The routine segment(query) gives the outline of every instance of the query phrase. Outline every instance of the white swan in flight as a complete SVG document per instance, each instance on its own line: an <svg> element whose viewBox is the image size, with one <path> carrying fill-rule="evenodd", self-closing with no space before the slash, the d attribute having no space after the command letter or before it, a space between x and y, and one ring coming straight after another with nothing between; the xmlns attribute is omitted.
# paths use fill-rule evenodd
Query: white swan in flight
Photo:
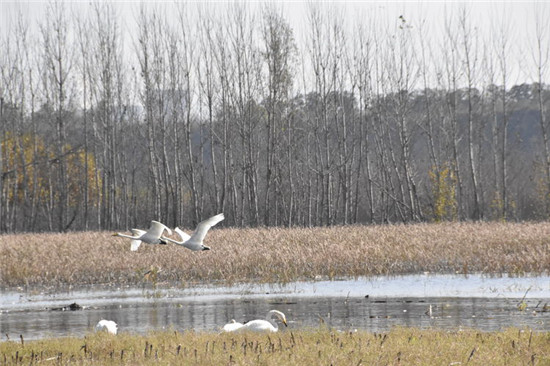
<svg viewBox="0 0 550 366"><path fill-rule="evenodd" d="M266 332L278 332L278 324L271 318L275 317L279 320L287 327L287 323L285 314L276 310L272 310L267 313L266 319L259 319L250 321L244 324L239 323L234 320L230 323L226 324L222 329L222 331L227 332L243 331Z"/></svg>
<svg viewBox="0 0 550 366"><path fill-rule="evenodd" d="M117 334L118 327L116 323L113 321L104 319L99 321L95 327L96 331L106 331L111 334Z"/></svg>
<svg viewBox="0 0 550 366"><path fill-rule="evenodd" d="M168 227L161 223L156 221L151 221L151 225L148 231L137 229L131 229L133 236L128 235L120 233L114 233L113 236L118 236L132 239L131 244L131 251L137 251L142 242L150 244L167 244L167 243L164 237L161 238L165 230L166 230L170 236L172 232Z"/></svg>
<svg viewBox="0 0 550 366"><path fill-rule="evenodd" d="M210 247L203 245L203 241L208 231L211 227L224 220L224 213L219 214L211 217L199 223L196 228L192 235L189 235L177 227L173 230L181 237L181 241L177 241L173 239L162 237L165 241L169 241L178 245L181 245L193 251L210 250Z"/></svg>

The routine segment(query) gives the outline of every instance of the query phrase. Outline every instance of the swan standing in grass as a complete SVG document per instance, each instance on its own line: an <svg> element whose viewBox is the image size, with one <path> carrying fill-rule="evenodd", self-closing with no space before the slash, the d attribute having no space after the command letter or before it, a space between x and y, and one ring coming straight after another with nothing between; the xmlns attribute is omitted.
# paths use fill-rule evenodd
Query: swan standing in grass
<svg viewBox="0 0 550 366"><path fill-rule="evenodd" d="M211 227L224 220L224 213L219 214L211 217L199 223L196 228L192 235L189 235L177 227L173 230L181 237L181 241L177 241L173 239L162 237L163 240L169 241L178 245L181 245L193 251L210 250L210 247L203 245L203 241L208 231Z"/></svg>
<svg viewBox="0 0 550 366"><path fill-rule="evenodd" d="M118 327L116 323L113 321L103 319L98 322L96 326L96 331L106 331L111 334L117 334Z"/></svg>
<svg viewBox="0 0 550 366"><path fill-rule="evenodd" d="M286 315L281 312L276 310L272 310L267 313L266 319L259 319L250 321L244 324L239 323L233 320L232 322L225 325L222 330L226 332L244 331L265 332L278 332L278 326L276 322L272 319L274 316L279 320L287 327Z"/></svg>
<svg viewBox="0 0 550 366"><path fill-rule="evenodd" d="M131 229L133 236L128 235L120 233L114 233L113 236L118 236L132 239L131 244L131 251L137 251L142 242L150 244L167 244L167 243L164 237L161 238L165 230L166 230L170 236L172 232L168 227L161 223L156 221L151 221L151 225L148 231L137 229Z"/></svg>

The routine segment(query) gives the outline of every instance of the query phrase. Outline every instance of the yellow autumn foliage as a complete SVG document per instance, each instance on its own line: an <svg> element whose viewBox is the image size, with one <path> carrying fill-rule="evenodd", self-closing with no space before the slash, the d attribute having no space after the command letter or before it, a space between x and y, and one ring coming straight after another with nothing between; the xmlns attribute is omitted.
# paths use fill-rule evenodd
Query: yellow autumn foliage
<svg viewBox="0 0 550 366"><path fill-rule="evenodd" d="M54 147L46 145L41 137L30 134L25 134L21 136L15 136L8 131L1 142L4 186L9 203L20 203L32 196L40 202L46 202L52 194L55 200L59 194L54 188L56 176L57 160ZM99 197L97 187L101 186L100 178L98 174L94 156L90 153L86 154L83 149L76 149L72 151L71 145L66 145L65 151L71 151L71 153L65 156L67 167L67 176L69 205L75 205L83 200L84 184L87 179L88 185L88 202L95 206Z"/></svg>
<svg viewBox="0 0 550 366"><path fill-rule="evenodd" d="M435 222L448 221L453 221L457 220L456 178L450 163L445 163L438 169L434 166L429 172L429 178L431 183L433 199L433 218Z"/></svg>

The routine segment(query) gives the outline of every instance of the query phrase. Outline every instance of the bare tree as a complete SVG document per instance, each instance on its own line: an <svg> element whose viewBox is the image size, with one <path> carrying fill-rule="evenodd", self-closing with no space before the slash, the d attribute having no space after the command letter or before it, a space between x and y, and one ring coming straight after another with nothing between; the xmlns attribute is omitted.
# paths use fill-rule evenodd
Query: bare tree
<svg viewBox="0 0 550 366"><path fill-rule="evenodd" d="M211 159L212 185L213 192L214 212L220 212L222 205L222 199L219 178L217 155L216 146L223 142L216 133L216 115L217 100L221 83L216 66L216 34L220 33L219 29L220 24L214 21L214 15L200 8L200 20L198 33L200 38L200 55L196 61L197 63L198 81L200 89L201 109L203 105L206 109L206 119L209 130L208 134L210 139L209 144L209 154Z"/></svg>
<svg viewBox="0 0 550 366"><path fill-rule="evenodd" d="M122 150L124 135L120 133L122 122L125 114L123 96L125 84L121 51L123 47L120 36L120 31L114 8L110 5L95 4L93 10L93 16L89 26L92 31L91 50L91 56L88 60L89 78L95 82L89 87L95 90L91 91L93 97L95 130L101 145L99 149L102 156L102 211L103 227L110 228L119 227L121 223L119 211L125 211L127 206L125 198L118 188L126 175L126 164Z"/></svg>
<svg viewBox="0 0 550 366"><path fill-rule="evenodd" d="M235 5L230 9L227 29L230 45L230 54L235 60L228 66L231 70L230 81L233 85L229 89L231 119L238 131L240 145L233 144L232 149L236 154L240 154L241 159L238 163L235 156L232 160L240 169L233 172L232 181L236 177L240 180L231 182L232 201L235 206L235 222L241 225L251 223L257 226L260 222L259 193L259 173L260 145L258 128L260 121L260 114L257 102L261 85L260 73L261 67L258 50L254 47L256 39L253 25L256 21L252 13L240 5Z"/></svg>
<svg viewBox="0 0 550 366"><path fill-rule="evenodd" d="M508 147L509 101L508 93L509 75L510 74L508 60L508 55L510 52L511 36L510 29L505 15L499 25L499 30L494 32L498 35L498 41L495 46L497 47L496 55L497 55L501 80L502 85L500 97L501 101L502 114L501 118L502 122L499 129L501 141L500 160L500 183L502 203L501 206L501 218L505 220L510 216L509 205L508 182L508 161L507 156L509 152Z"/></svg>
<svg viewBox="0 0 550 366"><path fill-rule="evenodd" d="M155 80L159 81L159 76L155 72L155 62L160 61L154 59L160 55L155 55L155 47L154 42L159 43L161 35L155 32L159 32L160 21L158 18L158 13L154 12L152 16L148 16L145 8L142 4L138 22L139 35L138 40L139 45L137 49L143 83L142 101L145 112L145 119L147 127L147 140L148 154L150 166L152 192L151 196L153 201L152 214L154 218L160 219L161 211L161 186L159 168L160 162L156 153L156 117L158 105L156 103L155 86Z"/></svg>
<svg viewBox="0 0 550 366"><path fill-rule="evenodd" d="M68 23L65 8L60 1L48 4L45 24L41 24L41 33L42 37L45 67L43 83L47 89L47 99L53 109L51 117L55 120L56 142L56 153L57 157L56 166L55 189L54 194L59 198L54 201L57 214L57 230L66 231L73 221L68 221L68 210L69 206L68 195L67 166L67 139L66 134L67 114L71 101L70 97L71 85L71 73L73 65L73 49L70 43Z"/></svg>
<svg viewBox="0 0 550 366"><path fill-rule="evenodd" d="M467 109L467 126L468 131L467 136L468 167L472 186L473 202L473 211L472 216L474 220L478 220L483 217L482 208L480 204L480 196L478 178L478 172L476 166L476 141L474 141L476 128L475 127L474 105L475 101L475 89L477 66L478 63L477 46L478 37L467 20L468 16L466 10L463 10L459 18L461 35L461 42L462 54L464 65L464 72L466 79Z"/></svg>
<svg viewBox="0 0 550 366"><path fill-rule="evenodd" d="M264 99L266 114L266 169L264 199L264 225L272 224L270 217L273 210L268 208L274 208L275 217L273 224L279 224L279 208L281 204L287 211L287 222L288 220L288 207L278 200L282 198L280 194L281 190L283 167L280 162L285 150L282 146L284 135L284 129L288 127L289 113L289 103L293 82L293 59L295 51L295 45L292 30L275 8L266 8L263 15L262 34L264 49L262 53L267 67L267 94Z"/></svg>
<svg viewBox="0 0 550 366"><path fill-rule="evenodd" d="M531 54L533 65L535 69L534 79L538 108L539 120L541 131L544 155L544 167L546 188L544 194L544 213L546 217L550 217L550 127L547 115L548 107L548 91L543 84L547 77L550 69L550 28L545 17L545 13L538 6L544 7L542 9L546 9L547 4L537 4L533 10L536 14L535 21L535 26L534 43L531 47Z"/></svg>
<svg viewBox="0 0 550 366"><path fill-rule="evenodd" d="M331 34L332 25L319 6L311 5L308 12L310 29L308 50L313 71L315 75L314 86L315 99L313 123L315 152L313 168L317 175L315 184L316 188L315 211L316 225L329 225L333 223L334 217L334 177L336 162L336 157L331 154L334 147L331 130L332 125L329 114L329 98L335 87L331 72L340 66L340 61L334 52L334 34Z"/></svg>
<svg viewBox="0 0 550 366"><path fill-rule="evenodd" d="M358 153L355 182L356 183L353 210L353 222L357 222L360 203L362 179L363 169L365 175L366 205L367 203L368 222L373 223L375 218L374 205L374 191L372 181L371 155L370 122L371 116L369 111L373 102L372 77L373 59L373 41L370 35L372 30L365 27L362 22L356 25L353 56L354 64L352 68L353 75L351 77L353 84L358 91L358 119L359 129L358 134L359 138L357 152Z"/></svg>
<svg viewBox="0 0 550 366"><path fill-rule="evenodd" d="M452 161L452 166L456 180L458 218L463 219L465 214L464 209L465 204L464 193L464 185L462 177L459 142L461 138L458 124L459 82L460 74L458 69L460 61L458 53L459 41L456 31L448 14L445 19L445 40L441 50L445 61L445 77L441 78L445 90L447 95L446 100L447 111L445 120L448 133L448 146L447 150L450 156L449 161Z"/></svg>

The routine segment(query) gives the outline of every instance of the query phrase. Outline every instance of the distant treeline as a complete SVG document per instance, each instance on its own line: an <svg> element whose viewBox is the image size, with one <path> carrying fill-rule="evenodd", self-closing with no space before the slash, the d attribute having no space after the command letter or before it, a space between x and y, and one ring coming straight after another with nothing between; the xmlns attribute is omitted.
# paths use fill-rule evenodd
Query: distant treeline
<svg viewBox="0 0 550 366"><path fill-rule="evenodd" d="M214 213L225 212L227 226L303 226L459 220L543 220L550 215L550 88L544 83L550 70L550 23L543 21L534 30L531 49L521 70L528 82L509 84L515 69L510 35L502 28L484 39L469 22L466 10L444 18L443 42L431 42L422 25L410 25L402 16L389 26L377 29L374 18L351 26L344 19L321 6L311 5L305 18L306 32L301 43L280 10L266 3L254 14L241 4L225 5L224 12L175 6L171 14L142 6L136 14L132 40L125 38L115 4L92 3L87 11L76 16L61 2L51 2L39 26L28 23L22 15L0 41L0 232L117 229L147 226L153 218L171 226L189 227Z"/></svg>

